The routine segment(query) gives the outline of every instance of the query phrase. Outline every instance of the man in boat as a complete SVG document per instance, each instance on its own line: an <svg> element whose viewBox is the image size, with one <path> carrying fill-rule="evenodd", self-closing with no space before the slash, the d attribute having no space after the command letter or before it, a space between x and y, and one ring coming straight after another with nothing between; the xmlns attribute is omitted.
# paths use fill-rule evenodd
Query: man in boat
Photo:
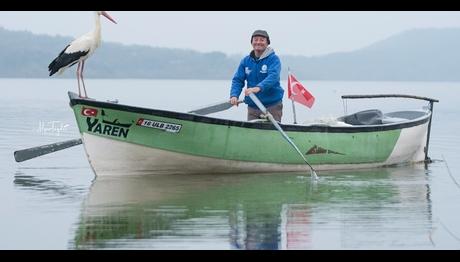
<svg viewBox="0 0 460 262"><path fill-rule="evenodd" d="M245 97L244 101L248 106L247 121L263 118L262 113L257 106L248 95L254 93L278 122L281 122L283 106L282 101L284 90L280 84L280 79L281 63L279 58L275 53L273 48L269 47L270 43L270 39L268 33L264 30L256 30L251 37L251 44L253 48L249 55L242 59L232 80L232 84L230 92L230 104L238 106L238 100L246 81L248 86L244 91Z"/></svg>

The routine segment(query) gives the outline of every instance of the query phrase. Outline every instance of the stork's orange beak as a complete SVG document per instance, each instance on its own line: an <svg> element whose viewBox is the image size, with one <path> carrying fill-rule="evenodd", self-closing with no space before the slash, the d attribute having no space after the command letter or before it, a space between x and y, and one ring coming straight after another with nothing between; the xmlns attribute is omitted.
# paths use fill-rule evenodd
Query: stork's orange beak
<svg viewBox="0 0 460 262"><path fill-rule="evenodd" d="M106 11L102 11L101 14L108 19L114 23L117 24L117 23Z"/></svg>

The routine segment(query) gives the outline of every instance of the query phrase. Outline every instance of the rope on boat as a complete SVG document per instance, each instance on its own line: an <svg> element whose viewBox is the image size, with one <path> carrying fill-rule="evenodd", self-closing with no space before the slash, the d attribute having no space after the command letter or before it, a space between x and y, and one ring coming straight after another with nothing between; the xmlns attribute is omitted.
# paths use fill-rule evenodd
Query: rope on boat
<svg viewBox="0 0 460 262"><path fill-rule="evenodd" d="M447 229L447 226L443 225L445 224L443 223L442 222L439 218L439 222L443 227L452 237L458 241L460 241L460 238L450 231L448 227Z"/></svg>
<svg viewBox="0 0 460 262"><path fill-rule="evenodd" d="M447 169L449 175L454 182L456 186L460 189L460 185L459 184L455 179L451 173L448 165L446 160L445 159L443 155L441 155L443 159Z"/></svg>
<svg viewBox="0 0 460 262"><path fill-rule="evenodd" d="M448 234L453 238L458 241L460 241L460 238L454 233L443 223L439 217L436 218L437 221ZM435 242L434 244L433 235L434 231L438 228L436 226L430 230L429 235L428 237L430 241L433 246L436 246Z"/></svg>
<svg viewBox="0 0 460 262"><path fill-rule="evenodd" d="M455 240L460 241L460 237L459 237L455 234L442 222L440 218L437 219L439 223ZM445 156L441 155L443 159L447 169L449 175L454 182L457 187L460 188L460 186L452 175L448 166L447 162L444 157ZM434 242L432 241L432 237L431 237L434 230L435 229L431 230L429 237L433 245L434 245Z"/></svg>

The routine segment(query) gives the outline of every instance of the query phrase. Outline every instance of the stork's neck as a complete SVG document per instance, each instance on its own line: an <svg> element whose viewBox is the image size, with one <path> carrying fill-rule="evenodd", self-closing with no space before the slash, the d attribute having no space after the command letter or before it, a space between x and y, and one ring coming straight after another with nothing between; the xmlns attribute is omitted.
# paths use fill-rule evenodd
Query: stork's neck
<svg viewBox="0 0 460 262"><path fill-rule="evenodd" d="M101 42L101 27L100 16L96 11L95 13L95 21L94 36L96 41L96 45L99 46Z"/></svg>

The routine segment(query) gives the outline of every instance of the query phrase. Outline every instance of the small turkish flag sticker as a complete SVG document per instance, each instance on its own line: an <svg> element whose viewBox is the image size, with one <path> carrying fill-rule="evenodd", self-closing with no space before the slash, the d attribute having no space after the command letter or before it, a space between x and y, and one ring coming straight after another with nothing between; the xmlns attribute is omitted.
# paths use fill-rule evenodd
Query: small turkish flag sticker
<svg viewBox="0 0 460 262"><path fill-rule="evenodd" d="M95 116L93 117L97 116L98 110L96 109L83 107L81 113L84 116Z"/></svg>

